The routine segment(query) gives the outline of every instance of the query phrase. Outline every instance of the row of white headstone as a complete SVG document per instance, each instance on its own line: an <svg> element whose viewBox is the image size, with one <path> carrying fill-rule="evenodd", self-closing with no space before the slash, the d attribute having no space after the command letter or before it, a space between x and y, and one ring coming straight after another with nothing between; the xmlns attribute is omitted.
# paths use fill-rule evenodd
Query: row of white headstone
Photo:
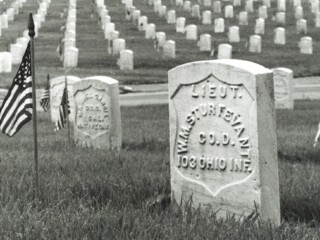
<svg viewBox="0 0 320 240"><path fill-rule="evenodd" d="M79 51L77 47L76 49L76 0L69 0L68 14L65 27L64 37L62 41L63 41L63 67L68 68L77 67L78 65L78 59Z"/></svg>

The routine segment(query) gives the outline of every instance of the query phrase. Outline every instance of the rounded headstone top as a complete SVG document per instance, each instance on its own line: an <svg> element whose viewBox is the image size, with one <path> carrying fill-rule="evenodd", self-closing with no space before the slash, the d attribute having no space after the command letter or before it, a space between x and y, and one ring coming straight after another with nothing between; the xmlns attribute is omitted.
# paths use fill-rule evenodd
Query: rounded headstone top
<svg viewBox="0 0 320 240"><path fill-rule="evenodd" d="M104 76L93 76L91 77L86 78L81 80L84 81L89 81L96 80L104 82L108 84L118 84L118 81L117 80L110 77Z"/></svg>

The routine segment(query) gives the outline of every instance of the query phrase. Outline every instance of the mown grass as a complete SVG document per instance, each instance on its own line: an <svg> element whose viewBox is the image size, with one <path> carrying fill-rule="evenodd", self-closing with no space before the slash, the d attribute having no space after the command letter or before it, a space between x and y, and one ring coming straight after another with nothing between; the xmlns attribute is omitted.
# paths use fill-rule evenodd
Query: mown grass
<svg viewBox="0 0 320 240"><path fill-rule="evenodd" d="M122 111L123 147L119 154L101 150L86 149L78 148L67 142L67 133L66 128L56 134L53 130L53 125L45 113L39 113L39 148L40 186L38 199L34 200L32 124L28 124L13 138L0 135L1 156L0 167L0 238L5 239L232 239L320 239L320 196L319 192L320 184L319 147L312 149L312 140L315 134L316 122L320 116L314 109L319 109L320 101L297 101L295 110L277 110L278 141L281 208L282 223L280 227L274 227L269 222L247 220L240 222L231 216L227 220L216 219L214 214L201 212L188 206L184 210L175 202L169 205L167 201L157 204L157 199L165 199L170 192L168 106L122 107Z"/></svg>
<svg viewBox="0 0 320 240"><path fill-rule="evenodd" d="M186 40L185 35L175 32L175 25L167 24L165 19L158 16L148 4L146 0L134 0L135 7L141 11L141 15L147 15L149 23L154 23L157 31L163 31L167 33L167 38L176 41L176 59L164 59L161 52L153 50L153 40L145 39L144 32L139 32L132 22L125 20L125 7L118 1L105 1L112 20L115 24L115 28L120 32L120 37L126 39L126 48L134 51L134 61L135 69L131 71L120 71L116 63L118 56L107 55L107 41L99 24L99 20L95 4L91 1L83 0L77 0L77 8L76 45L79 49L78 67L70 70L69 74L75 75L81 78L96 75L103 75L110 76L125 84L154 83L162 83L167 82L167 71L181 64L193 61L202 60L217 59L217 50L212 58L206 53L200 52L196 45L196 41ZM286 46L273 45L273 29L278 26L272 19L276 12L276 1L272 1L268 14L265 33L262 37L262 54L249 53L246 46L250 35L254 35L254 28L255 20L258 16L258 11L249 14L249 26L240 26L240 43L233 44L233 58L252 61L269 68L284 67L292 69L295 77L320 75L319 66L320 45L319 28L315 28L314 17L311 13L308 1L303 1L304 16L308 23L308 31L307 36L313 37L313 55L299 54L298 41L302 35L297 34L292 2L287 2L286 21ZM39 37L35 39L35 56L37 87L42 87L46 82L47 73L52 77L60 76L65 73L56 50L63 33L60 29L65 22L66 16L60 17L61 12L68 7L68 0L56 0L51 2L46 19L39 31ZM214 24L207 26L201 24L197 18L192 18L189 13L184 12L181 8L174 5L174 1L163 1L168 10L175 9L177 17L186 17L186 24L196 24L198 28L198 34L207 33L212 34L212 45L216 51L219 43L228 43L227 32L229 26L238 25L238 13L243 10L245 1L242 1L242 7L235 7L235 18L225 20L226 33L214 33ZM0 41L0 50L5 51L8 45L26 30L29 11L35 14L38 7L38 0L29 0L15 17L15 21L9 23L9 29L3 29ZM15 65L11 74L1 74L1 80L0 87L8 87L11 83L17 68ZM9 5L10 1L5 1L0 6L0 10L4 11ZM219 14L213 14L212 18L223 17L223 12ZM254 5L255 10L263 3L256 1ZM231 1L222 1L222 8L226 5ZM202 6L200 11L212 9ZM192 4L198 4L197 0L191 0Z"/></svg>

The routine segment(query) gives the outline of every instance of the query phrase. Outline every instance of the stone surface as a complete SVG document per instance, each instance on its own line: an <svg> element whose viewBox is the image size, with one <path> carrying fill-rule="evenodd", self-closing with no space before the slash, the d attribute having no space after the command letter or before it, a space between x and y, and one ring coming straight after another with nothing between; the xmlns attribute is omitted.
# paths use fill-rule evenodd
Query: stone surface
<svg viewBox="0 0 320 240"><path fill-rule="evenodd" d="M176 32L179 33L184 33L185 31L185 26L186 18L182 17L180 17L176 19Z"/></svg>
<svg viewBox="0 0 320 240"><path fill-rule="evenodd" d="M248 13L244 11L243 11L239 13L239 25L248 25Z"/></svg>
<svg viewBox="0 0 320 240"><path fill-rule="evenodd" d="M211 11L205 10L207 11L203 11L202 14L202 24L205 25L211 25L212 21L211 19L212 17Z"/></svg>
<svg viewBox="0 0 320 240"><path fill-rule="evenodd" d="M271 70L273 70L274 87L275 103L275 107L278 108L283 108L292 109L294 108L293 87L293 71L287 68L276 68Z"/></svg>
<svg viewBox="0 0 320 240"><path fill-rule="evenodd" d="M233 6L232 5L229 5L225 6L225 16L224 14L225 18L233 18L234 16Z"/></svg>
<svg viewBox="0 0 320 240"><path fill-rule="evenodd" d="M155 24L151 23L146 26L145 37L147 39L153 39L155 38L155 34L156 28Z"/></svg>
<svg viewBox="0 0 320 240"><path fill-rule="evenodd" d="M200 18L201 17L200 14L200 9L199 5L193 5L191 9L191 16L194 17Z"/></svg>
<svg viewBox="0 0 320 240"><path fill-rule="evenodd" d="M277 12L276 15L276 23L280 25L283 25L284 26L286 22L286 16L284 12Z"/></svg>
<svg viewBox="0 0 320 240"><path fill-rule="evenodd" d="M268 17L267 7L265 6L260 6L259 9L259 18L267 19Z"/></svg>
<svg viewBox="0 0 320 240"><path fill-rule="evenodd" d="M145 31L148 24L148 20L147 16L141 16L140 18L139 16L138 23L138 30L141 31Z"/></svg>
<svg viewBox="0 0 320 240"><path fill-rule="evenodd" d="M177 67L169 71L169 111L170 133L170 162L172 198L179 203L186 204L191 199L194 208L201 206L201 210L216 212L218 217L234 216L241 218L249 215L257 209L262 219L269 219L278 226L280 221L279 184L277 154L277 144L272 71L257 64L239 60L214 60L189 63Z"/></svg>
<svg viewBox="0 0 320 240"><path fill-rule="evenodd" d="M299 19L299 21L298 19L296 23L297 33L300 34L307 34L307 20L303 19Z"/></svg>
<svg viewBox="0 0 320 240"><path fill-rule="evenodd" d="M299 46L300 48L300 53L305 54L313 54L313 42L311 37L302 37L300 40Z"/></svg>
<svg viewBox="0 0 320 240"><path fill-rule="evenodd" d="M17 44L10 44L10 51L12 55L12 64L16 64L14 65L20 64L25 50L24 46L21 44L15 43Z"/></svg>
<svg viewBox="0 0 320 240"><path fill-rule="evenodd" d="M175 58L176 56L176 46L175 41L171 40L167 40L163 46L163 57L166 58Z"/></svg>
<svg viewBox="0 0 320 240"><path fill-rule="evenodd" d="M91 147L95 149L120 150L122 143L122 136L121 121L119 99L119 88L117 80L103 76L96 76L84 79L73 84L73 92L75 108L74 137L75 144L82 147Z"/></svg>
<svg viewBox="0 0 320 240"><path fill-rule="evenodd" d="M64 52L63 65L65 67L77 67L78 63L78 56L79 52L78 48L74 47L68 47L70 48L66 48Z"/></svg>
<svg viewBox="0 0 320 240"><path fill-rule="evenodd" d="M214 21L214 32L217 33L223 33L225 30L225 22L223 18L216 18Z"/></svg>
<svg viewBox="0 0 320 240"><path fill-rule="evenodd" d="M219 44L218 49L218 54L217 58L220 59L231 59L232 57L232 46L229 44Z"/></svg>
<svg viewBox="0 0 320 240"><path fill-rule="evenodd" d="M191 25L187 25L186 28L186 39L189 40L197 40L198 36L197 35L197 26L193 24L189 24Z"/></svg>
<svg viewBox="0 0 320 240"><path fill-rule="evenodd" d="M166 39L166 33L164 32L156 32L156 39L158 46L156 46L156 48L163 47L164 43L165 45Z"/></svg>
<svg viewBox="0 0 320 240"><path fill-rule="evenodd" d="M125 46L126 44L125 40L126 39L118 38L113 40L112 53L113 55L117 55L123 50L125 50Z"/></svg>
<svg viewBox="0 0 320 240"><path fill-rule="evenodd" d="M213 4L213 9L214 13L221 13L221 2L219 1L214 1Z"/></svg>
<svg viewBox="0 0 320 240"><path fill-rule="evenodd" d="M286 41L285 34L285 29L281 27L277 27L279 28L274 29L274 43L280 45L285 45Z"/></svg>
<svg viewBox="0 0 320 240"><path fill-rule="evenodd" d="M200 40L198 41L197 46L198 46L200 51L209 51L209 53L212 49L211 36L210 34L201 34L200 36Z"/></svg>
<svg viewBox="0 0 320 240"><path fill-rule="evenodd" d="M231 26L230 28L229 26L228 39L229 37L229 42L232 43L239 43L240 41L240 31L238 26Z"/></svg>
<svg viewBox="0 0 320 240"><path fill-rule="evenodd" d="M119 65L120 70L133 70L134 68L133 57L134 59L133 52L134 51L126 49L128 50L124 50L120 51L120 57L117 62L118 67Z"/></svg>
<svg viewBox="0 0 320 240"><path fill-rule="evenodd" d="M249 42L249 52L256 53L261 53L261 37L258 35L252 35L251 37L250 35Z"/></svg>
<svg viewBox="0 0 320 240"><path fill-rule="evenodd" d="M265 19L261 18L257 18L259 19L256 19L255 28L255 34L258 34L263 35L265 32Z"/></svg>
<svg viewBox="0 0 320 240"><path fill-rule="evenodd" d="M59 115L59 107L61 103L61 100L66 81L67 81L68 98L69 102L70 111L69 118L70 122L74 122L74 110L73 89L73 84L78 81L80 81L80 78L73 76L67 76L67 80L66 80L66 76L62 76L51 79L50 80L50 103L51 121L55 123L58 119Z"/></svg>
<svg viewBox="0 0 320 240"><path fill-rule="evenodd" d="M176 11L174 10L169 10L167 13L167 23L170 24L175 24L176 22Z"/></svg>

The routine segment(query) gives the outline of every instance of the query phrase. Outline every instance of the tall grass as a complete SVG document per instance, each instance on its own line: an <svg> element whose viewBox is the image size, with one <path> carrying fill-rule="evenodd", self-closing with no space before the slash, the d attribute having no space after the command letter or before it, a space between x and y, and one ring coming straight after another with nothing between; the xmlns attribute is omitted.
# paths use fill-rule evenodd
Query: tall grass
<svg viewBox="0 0 320 240"><path fill-rule="evenodd" d="M201 212L187 205L183 212L178 202L167 203L170 192L168 112L167 106L129 107L122 107L123 148L119 154L103 150L83 149L68 143L66 128L56 134L53 130L53 125L44 113L39 114L39 137L40 187L38 199L34 199L33 168L33 149L31 124L26 125L13 139L0 135L1 152L0 157L0 235L1 239L319 239L320 200L319 189L320 185L319 148L313 149L310 144L314 134L316 120L320 116L314 110L320 103L316 101L297 101L295 110L281 110L277 111L281 208L282 224L277 228L258 219L254 222L249 220L239 222L232 216L225 220L217 219L214 214ZM304 123L300 128L300 121Z"/></svg>

